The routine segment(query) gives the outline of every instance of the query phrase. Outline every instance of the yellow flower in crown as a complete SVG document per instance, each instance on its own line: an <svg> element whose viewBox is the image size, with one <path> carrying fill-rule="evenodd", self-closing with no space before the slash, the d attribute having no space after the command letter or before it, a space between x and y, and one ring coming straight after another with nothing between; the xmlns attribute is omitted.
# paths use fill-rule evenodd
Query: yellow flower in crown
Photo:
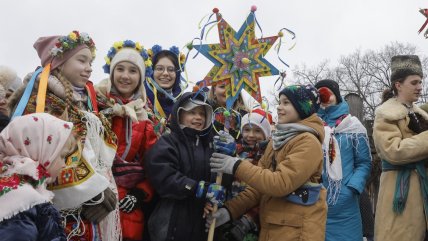
<svg viewBox="0 0 428 241"><path fill-rule="evenodd" d="M113 46L116 50L118 50L122 48L123 46L123 41L118 41L114 43Z"/></svg>
<svg viewBox="0 0 428 241"><path fill-rule="evenodd" d="M152 66L152 61L149 59L148 58L145 62L145 65L148 66Z"/></svg>
<svg viewBox="0 0 428 241"><path fill-rule="evenodd" d="M76 33L72 32L67 36L72 40L75 41L77 40L77 36Z"/></svg>
<svg viewBox="0 0 428 241"><path fill-rule="evenodd" d="M142 45L138 42L136 42L135 45L136 50L140 52L142 50L143 46L140 46Z"/></svg>
<svg viewBox="0 0 428 241"><path fill-rule="evenodd" d="M131 40L126 40L122 41L118 41L114 43L112 47L108 50L107 56L105 58L106 63L103 67L104 72L106 73L110 73L110 67L111 61L118 52L123 48L128 48L135 49L140 55L143 59L146 67L145 74L147 76L151 76L153 71L151 67L152 63L148 56L147 51L139 42L135 42Z"/></svg>
<svg viewBox="0 0 428 241"><path fill-rule="evenodd" d="M147 52L149 57L152 58L153 58L153 53L152 49L148 49Z"/></svg>

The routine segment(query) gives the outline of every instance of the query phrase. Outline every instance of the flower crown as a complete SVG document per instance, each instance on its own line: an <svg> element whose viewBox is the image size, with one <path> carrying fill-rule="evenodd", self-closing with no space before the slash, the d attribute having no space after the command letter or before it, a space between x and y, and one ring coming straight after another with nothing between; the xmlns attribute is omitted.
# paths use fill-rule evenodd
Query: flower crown
<svg viewBox="0 0 428 241"><path fill-rule="evenodd" d="M50 51L51 55L54 57L62 56L65 52L75 48L80 45L83 44L87 45L89 48L93 57L95 58L95 44L91 37L86 33L84 32L79 33L79 31L72 31L71 33L66 36L62 36L58 38L58 43L57 41L55 45Z"/></svg>
<svg viewBox="0 0 428 241"><path fill-rule="evenodd" d="M136 50L142 57L144 61L145 67L145 76L151 76L153 72L152 67L152 63L151 59L150 59L147 51L139 42L135 42L131 40L124 40L126 41L121 41L115 42L111 48L109 50L105 59L106 63L103 67L105 73L110 73L110 67L111 61L119 50L123 48L132 48Z"/></svg>
<svg viewBox="0 0 428 241"><path fill-rule="evenodd" d="M174 46L173 46L169 48L169 52L170 51L177 56L181 70L185 69L184 68L185 63L186 59L186 55L184 53L180 52L178 47ZM161 46L159 45L154 45L152 48L147 51L149 56L153 63L153 57L163 50Z"/></svg>

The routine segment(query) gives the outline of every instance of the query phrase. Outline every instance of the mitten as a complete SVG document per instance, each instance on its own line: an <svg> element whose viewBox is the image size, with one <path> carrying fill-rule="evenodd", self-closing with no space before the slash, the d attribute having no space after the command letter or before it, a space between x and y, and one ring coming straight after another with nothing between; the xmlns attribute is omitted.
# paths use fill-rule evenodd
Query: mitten
<svg viewBox="0 0 428 241"><path fill-rule="evenodd" d="M219 135L214 136L214 147L215 151L221 153L232 156L235 154L236 150L236 143L234 138L228 133L222 130L222 131L219 132Z"/></svg>
<svg viewBox="0 0 428 241"><path fill-rule="evenodd" d="M226 197L225 193L225 189L224 187L220 185L215 183L209 184L204 181L200 181L197 188L196 193L196 197L200 198L204 198L212 204L219 206L217 207L222 207L224 203Z"/></svg>

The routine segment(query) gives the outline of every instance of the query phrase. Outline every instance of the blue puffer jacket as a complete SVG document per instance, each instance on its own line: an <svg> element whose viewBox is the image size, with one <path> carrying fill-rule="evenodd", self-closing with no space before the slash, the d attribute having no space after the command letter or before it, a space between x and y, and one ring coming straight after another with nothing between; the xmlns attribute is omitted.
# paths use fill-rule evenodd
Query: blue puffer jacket
<svg viewBox="0 0 428 241"><path fill-rule="evenodd" d="M328 209L326 232L326 241L342 240L353 241L362 241L362 224L359 206L359 194L363 192L367 180L371 169L371 158L370 149L366 133L335 133L334 135L338 142L342 163L342 169L343 177L337 202L334 205L330 203ZM349 113L349 108L347 102L343 101L337 105L330 106L325 109L320 108L318 114L330 127L334 127L338 118ZM323 183L325 187L329 188L329 183L326 171L326 163L324 163L323 176ZM362 125L360 122L351 125ZM332 195L329 189L328 198Z"/></svg>

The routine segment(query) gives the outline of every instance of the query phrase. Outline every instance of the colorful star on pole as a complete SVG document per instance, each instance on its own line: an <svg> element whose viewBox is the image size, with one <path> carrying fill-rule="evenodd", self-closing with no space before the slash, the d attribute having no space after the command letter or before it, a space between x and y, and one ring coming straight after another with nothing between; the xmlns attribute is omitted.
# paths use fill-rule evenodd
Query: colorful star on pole
<svg viewBox="0 0 428 241"><path fill-rule="evenodd" d="M426 19L424 23L421 27L418 32L419 34L424 30L428 23L428 9L420 9L419 11ZM428 30L426 30L425 34L424 32L424 37L427 38L428 38Z"/></svg>
<svg viewBox="0 0 428 241"><path fill-rule="evenodd" d="M235 101L237 100L242 89L244 89L255 99L260 103L262 102L259 77L264 76L278 75L280 71L267 61L264 57L279 36L274 36L257 39L255 37L255 8L252 9L246 20L237 33L224 19L215 7L213 11L216 15L218 23L218 27L220 43L216 44L211 44L195 45L193 47L215 64L199 85L202 86L210 86L214 84L225 84L226 88L226 108L231 109Z"/></svg>

